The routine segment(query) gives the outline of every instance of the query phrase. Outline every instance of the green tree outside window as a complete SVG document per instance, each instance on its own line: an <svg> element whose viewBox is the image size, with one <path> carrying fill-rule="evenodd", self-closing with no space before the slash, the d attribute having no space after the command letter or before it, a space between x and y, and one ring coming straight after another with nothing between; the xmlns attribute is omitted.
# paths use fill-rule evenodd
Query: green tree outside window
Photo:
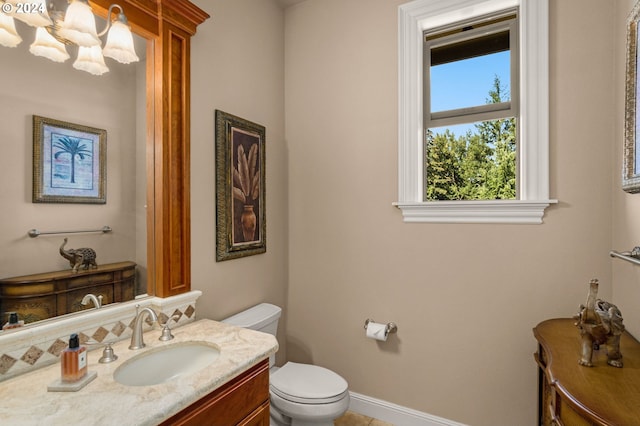
<svg viewBox="0 0 640 426"><path fill-rule="evenodd" d="M426 147L425 151L426 171L425 197L427 201L446 200L481 200L516 199L516 122L515 117L495 120L482 122L474 125L476 131L468 130L464 136L456 136L448 129L441 133L435 133L429 128L426 133ZM508 97L497 76L486 100L487 104L503 102Z"/></svg>

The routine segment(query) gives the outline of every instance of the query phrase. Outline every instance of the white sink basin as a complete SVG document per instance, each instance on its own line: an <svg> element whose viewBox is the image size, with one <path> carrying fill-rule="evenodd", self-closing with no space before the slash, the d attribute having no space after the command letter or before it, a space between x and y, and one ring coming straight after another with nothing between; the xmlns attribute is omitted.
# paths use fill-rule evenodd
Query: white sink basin
<svg viewBox="0 0 640 426"><path fill-rule="evenodd" d="M132 386L144 386L158 384L199 371L216 361L220 354L219 348L206 342L187 342L172 344L167 346L151 349L136 356L125 362L114 371L114 379L121 384Z"/></svg>

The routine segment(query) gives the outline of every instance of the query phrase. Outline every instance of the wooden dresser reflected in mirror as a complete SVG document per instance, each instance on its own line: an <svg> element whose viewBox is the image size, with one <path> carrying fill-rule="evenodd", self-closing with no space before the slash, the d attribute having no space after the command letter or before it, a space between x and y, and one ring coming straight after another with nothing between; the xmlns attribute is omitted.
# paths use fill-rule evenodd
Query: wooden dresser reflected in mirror
<svg viewBox="0 0 640 426"><path fill-rule="evenodd" d="M2 324L6 323L9 312L16 312L18 316L25 324L87 309L95 309L94 303L82 304L82 299L88 294L102 297L102 305L133 300L136 292L136 263L129 261L100 265L96 269L81 270L74 272L70 269L61 271L43 273L7 278L0 280L0 309Z"/></svg>

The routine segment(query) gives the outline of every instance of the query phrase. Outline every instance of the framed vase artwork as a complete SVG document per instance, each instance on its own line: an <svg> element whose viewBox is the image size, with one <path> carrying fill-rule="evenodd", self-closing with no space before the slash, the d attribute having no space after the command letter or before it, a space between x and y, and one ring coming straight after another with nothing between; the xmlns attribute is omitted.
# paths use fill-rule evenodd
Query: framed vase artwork
<svg viewBox="0 0 640 426"><path fill-rule="evenodd" d="M215 112L216 178L216 261L223 261L262 253L266 252L265 168L265 127L217 109Z"/></svg>
<svg viewBox="0 0 640 426"><path fill-rule="evenodd" d="M639 61L638 52L639 39L638 24L640 17L640 0L635 5L627 21L626 67L625 115L625 120L622 177L622 189L630 193L640 193L640 109L638 105L639 82L638 77L638 65Z"/></svg>
<svg viewBox="0 0 640 426"><path fill-rule="evenodd" d="M106 152L107 134L105 130L34 115L33 120L33 181L32 202L37 203L79 203L106 204Z"/></svg>

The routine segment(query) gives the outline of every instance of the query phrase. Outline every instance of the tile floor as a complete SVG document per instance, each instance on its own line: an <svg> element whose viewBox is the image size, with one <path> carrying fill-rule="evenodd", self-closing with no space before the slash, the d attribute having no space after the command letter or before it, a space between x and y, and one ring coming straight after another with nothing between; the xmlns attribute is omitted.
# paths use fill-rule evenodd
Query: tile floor
<svg viewBox="0 0 640 426"><path fill-rule="evenodd" d="M385 422L375 419L356 413L351 412L347 412L341 417L337 419L334 423L335 426L394 426L393 424Z"/></svg>

